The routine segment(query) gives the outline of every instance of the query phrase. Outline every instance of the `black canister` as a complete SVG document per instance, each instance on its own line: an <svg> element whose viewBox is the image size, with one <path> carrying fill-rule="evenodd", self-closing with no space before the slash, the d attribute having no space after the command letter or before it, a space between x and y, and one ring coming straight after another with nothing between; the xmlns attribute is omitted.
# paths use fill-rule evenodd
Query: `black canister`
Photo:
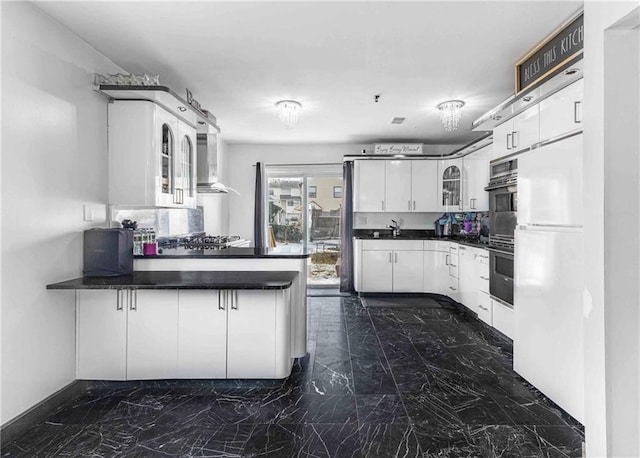
<svg viewBox="0 0 640 458"><path fill-rule="evenodd" d="M83 260L84 260L83 273L83 277L106 277L132 274L133 270L133 230L127 229L109 229L95 228L84 231Z"/></svg>

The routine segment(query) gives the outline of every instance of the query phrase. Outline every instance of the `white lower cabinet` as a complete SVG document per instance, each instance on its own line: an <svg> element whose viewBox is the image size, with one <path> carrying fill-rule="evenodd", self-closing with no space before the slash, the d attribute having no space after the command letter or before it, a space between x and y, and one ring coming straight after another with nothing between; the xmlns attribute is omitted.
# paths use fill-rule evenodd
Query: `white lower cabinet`
<svg viewBox="0 0 640 458"><path fill-rule="evenodd" d="M129 302L127 332L127 380L176 378L177 374L178 350L178 290L132 290Z"/></svg>
<svg viewBox="0 0 640 458"><path fill-rule="evenodd" d="M507 306L499 302L500 301L491 300L492 306L492 326L508 337L512 339L514 338L515 321L513 308Z"/></svg>
<svg viewBox="0 0 640 458"><path fill-rule="evenodd" d="M122 297L125 292L113 290L78 290L77 295L77 379L126 380L127 348L127 310Z"/></svg>
<svg viewBox="0 0 640 458"><path fill-rule="evenodd" d="M204 290L78 290L77 315L77 375L79 379L102 380L132 380L182 378L283 378L289 375L292 367L291 340L290 290L252 290L230 291Z"/></svg>
<svg viewBox="0 0 640 458"><path fill-rule="evenodd" d="M179 290L178 328L178 377L183 378L225 378L227 367L227 314L226 305L222 296L227 292L218 290Z"/></svg>
<svg viewBox="0 0 640 458"><path fill-rule="evenodd" d="M362 250L362 275L361 292L393 292L393 251Z"/></svg>
<svg viewBox="0 0 640 458"><path fill-rule="evenodd" d="M290 319L288 308L284 306L283 290L275 291L242 290L228 292L227 313L227 378L280 378L290 375L280 373L288 351L282 351L290 340L290 335L286 332Z"/></svg>
<svg viewBox="0 0 640 458"><path fill-rule="evenodd" d="M445 295L450 295L449 284L449 272L447 263L449 256L449 242L425 241L424 246L423 260L424 284L423 288L425 293L433 293Z"/></svg>
<svg viewBox="0 0 640 458"><path fill-rule="evenodd" d="M458 265L459 292L460 302L468 308L476 312L478 291L478 275L476 265L475 255L472 249L464 246L459 246L459 267Z"/></svg>
<svg viewBox="0 0 640 458"><path fill-rule="evenodd" d="M406 292L423 293L423 251L393 251L393 291Z"/></svg>
<svg viewBox="0 0 640 458"><path fill-rule="evenodd" d="M477 296L477 301L476 306L474 311L477 313L479 319L480 319L490 326L493 326L493 310L492 301L488 293L482 291L478 291Z"/></svg>
<svg viewBox="0 0 640 458"><path fill-rule="evenodd" d="M414 240L357 240L353 247L356 252L355 265L356 288L358 292L423 292L423 242Z"/></svg>

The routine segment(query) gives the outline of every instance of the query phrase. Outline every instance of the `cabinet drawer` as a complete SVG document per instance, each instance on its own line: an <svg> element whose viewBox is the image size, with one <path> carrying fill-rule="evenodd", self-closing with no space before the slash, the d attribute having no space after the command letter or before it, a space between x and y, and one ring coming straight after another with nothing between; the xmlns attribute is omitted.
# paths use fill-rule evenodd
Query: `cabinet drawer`
<svg viewBox="0 0 640 458"><path fill-rule="evenodd" d="M509 338L514 339L514 310L511 308L506 306L499 302L492 299L493 315L493 322L492 326Z"/></svg>
<svg viewBox="0 0 640 458"><path fill-rule="evenodd" d="M478 303L475 311L478 315L479 320L480 319L489 325L492 325L492 318L493 312L492 301L488 293L480 291L477 295Z"/></svg>
<svg viewBox="0 0 640 458"><path fill-rule="evenodd" d="M448 241L432 240L424 240L423 243L423 251L439 251L448 252L450 243Z"/></svg>
<svg viewBox="0 0 640 458"><path fill-rule="evenodd" d="M362 240L362 250L400 251L423 251L423 240L374 240L368 239L366 240Z"/></svg>

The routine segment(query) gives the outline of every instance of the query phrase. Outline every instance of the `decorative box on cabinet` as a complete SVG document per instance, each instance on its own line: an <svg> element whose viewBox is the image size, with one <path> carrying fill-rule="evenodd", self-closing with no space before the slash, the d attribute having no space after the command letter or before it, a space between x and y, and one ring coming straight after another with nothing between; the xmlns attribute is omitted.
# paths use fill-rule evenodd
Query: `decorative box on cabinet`
<svg viewBox="0 0 640 458"><path fill-rule="evenodd" d="M195 207L196 165L196 133L195 128L184 123L168 112L150 101L115 101L108 106L109 168L109 200L111 205L134 206L186 207Z"/></svg>

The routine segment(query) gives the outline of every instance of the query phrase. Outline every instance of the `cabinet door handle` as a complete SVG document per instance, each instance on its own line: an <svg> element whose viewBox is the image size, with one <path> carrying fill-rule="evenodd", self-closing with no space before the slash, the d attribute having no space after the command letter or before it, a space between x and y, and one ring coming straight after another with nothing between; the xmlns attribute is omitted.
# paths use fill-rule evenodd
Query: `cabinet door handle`
<svg viewBox="0 0 640 458"><path fill-rule="evenodd" d="M411 208L411 202L409 199L408 204L408 209L410 212Z"/></svg>
<svg viewBox="0 0 640 458"><path fill-rule="evenodd" d="M447 265L449 265L449 256L451 256L447 254L445 258L445 265L449 266Z"/></svg>
<svg viewBox="0 0 640 458"><path fill-rule="evenodd" d="M392 263L392 252L389 252L389 263Z"/></svg>
<svg viewBox="0 0 640 458"><path fill-rule="evenodd" d="M122 290L118 290L116 291L117 293L116 310L118 311L122 311L123 309L122 299L121 298Z"/></svg>
<svg viewBox="0 0 640 458"><path fill-rule="evenodd" d="M398 261L398 256L397 252L395 253L394 254L394 262L397 263Z"/></svg>
<svg viewBox="0 0 640 458"><path fill-rule="evenodd" d="M129 306L130 311L137 311L137 297L136 290L130 289L131 290L128 290Z"/></svg>
<svg viewBox="0 0 640 458"><path fill-rule="evenodd" d="M506 143L507 150L513 149L510 146L510 142L512 134L507 134L507 138Z"/></svg>
<svg viewBox="0 0 640 458"><path fill-rule="evenodd" d="M516 134L520 135L519 134L519 131L515 131L513 132L512 133L512 148L514 149L518 147L519 145L518 146L519 140L516 144Z"/></svg>
<svg viewBox="0 0 640 458"><path fill-rule="evenodd" d="M414 199L413 204L413 209L415 212L416 207L416 203Z"/></svg>
<svg viewBox="0 0 640 458"><path fill-rule="evenodd" d="M225 305L223 301L222 292L220 289L218 292L218 306L219 310L225 310ZM226 301L226 296L225 299Z"/></svg>
<svg viewBox="0 0 640 458"><path fill-rule="evenodd" d="M381 202L381 208L383 212L385 210L384 201L383 199Z"/></svg>
<svg viewBox="0 0 640 458"><path fill-rule="evenodd" d="M231 303L231 309L234 310L238 310L237 297L237 291L230 291Z"/></svg>
<svg viewBox="0 0 640 458"><path fill-rule="evenodd" d="M475 203L476 199L475 198L471 198L470 201L470 207L471 209L475 209Z"/></svg>
<svg viewBox="0 0 640 458"><path fill-rule="evenodd" d="M580 106L582 102L580 101L575 101L574 104L574 123L578 124L579 123L583 122L582 121L580 114Z"/></svg>
<svg viewBox="0 0 640 458"><path fill-rule="evenodd" d="M481 276L479 277L483 280L489 280L489 278L487 277Z"/></svg>
<svg viewBox="0 0 640 458"><path fill-rule="evenodd" d="M449 289L455 291L456 291L456 288L449 286Z"/></svg>
<svg viewBox="0 0 640 458"><path fill-rule="evenodd" d="M483 307L482 305L478 305L478 307L485 311L488 311L488 308Z"/></svg>

